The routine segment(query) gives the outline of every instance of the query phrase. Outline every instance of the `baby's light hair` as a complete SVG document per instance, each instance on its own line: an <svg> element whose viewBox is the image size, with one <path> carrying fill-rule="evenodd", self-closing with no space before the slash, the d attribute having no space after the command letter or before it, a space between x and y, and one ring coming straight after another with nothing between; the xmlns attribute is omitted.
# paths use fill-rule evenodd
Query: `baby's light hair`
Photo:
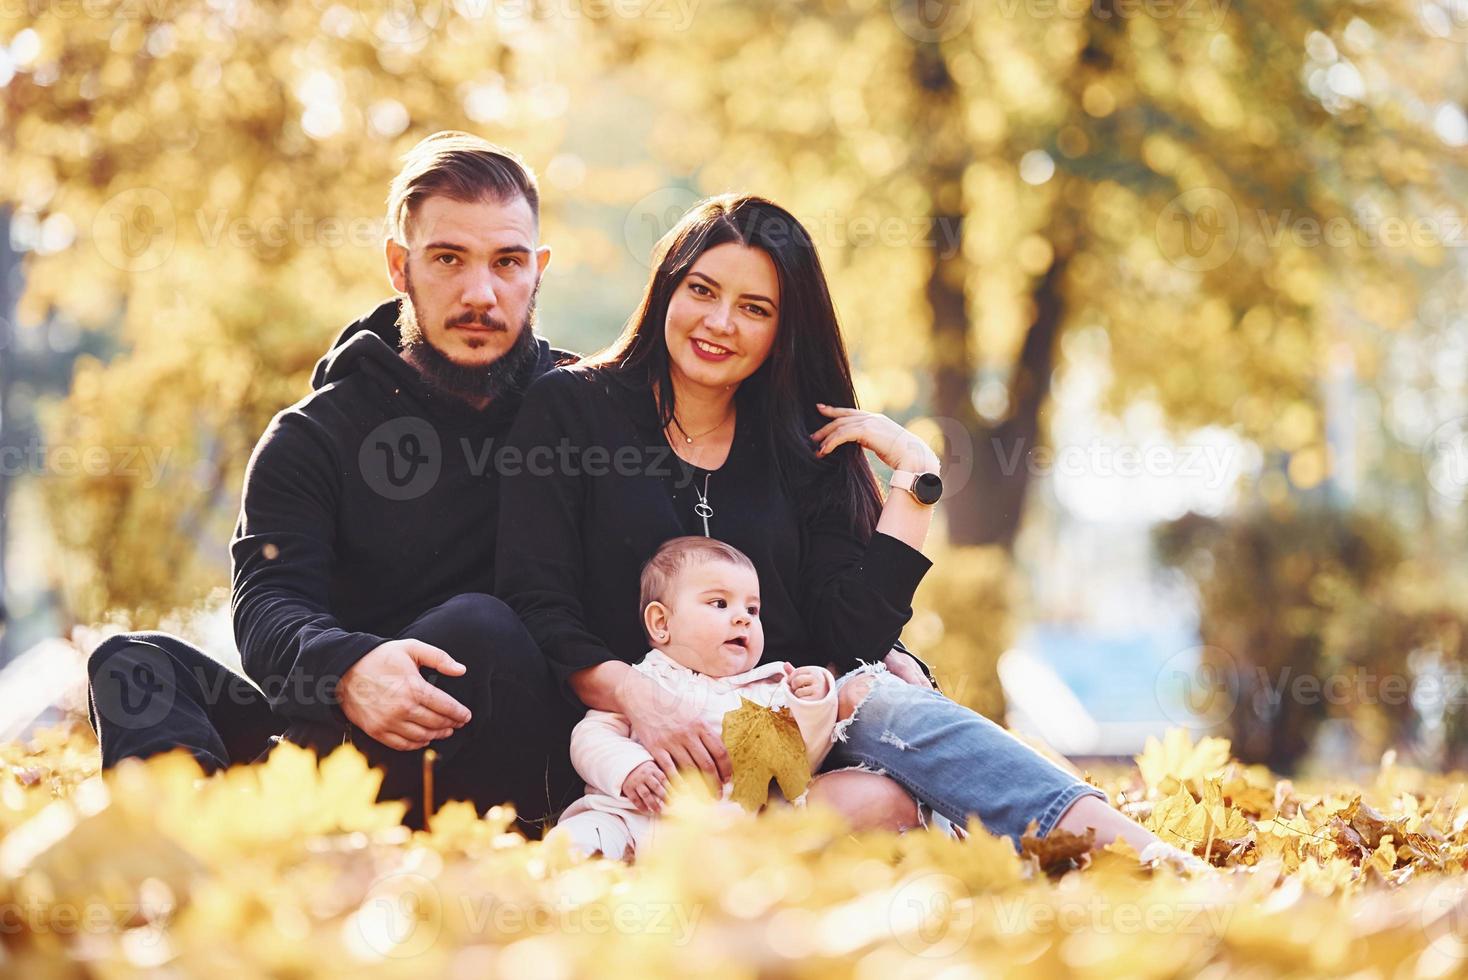
<svg viewBox="0 0 1468 980"><path fill-rule="evenodd" d="M644 612L652 601L666 601L668 589L678 573L695 565L716 561L722 561L757 572L752 561L740 550L724 542L705 536L682 536L666 541L644 565L641 573L639 610Z"/></svg>

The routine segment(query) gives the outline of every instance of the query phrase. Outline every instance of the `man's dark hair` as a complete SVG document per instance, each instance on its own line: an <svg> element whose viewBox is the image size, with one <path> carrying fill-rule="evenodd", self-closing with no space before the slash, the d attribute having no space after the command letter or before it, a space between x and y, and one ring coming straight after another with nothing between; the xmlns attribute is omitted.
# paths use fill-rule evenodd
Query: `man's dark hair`
<svg viewBox="0 0 1468 980"><path fill-rule="evenodd" d="M387 203L387 228L389 237L406 247L408 227L418 206L429 196L441 195L463 203L490 199L505 202L521 196L525 199L538 225L539 205L538 186L534 174L516 154L471 134L459 131L442 131L426 137L405 154L403 167L392 181Z"/></svg>

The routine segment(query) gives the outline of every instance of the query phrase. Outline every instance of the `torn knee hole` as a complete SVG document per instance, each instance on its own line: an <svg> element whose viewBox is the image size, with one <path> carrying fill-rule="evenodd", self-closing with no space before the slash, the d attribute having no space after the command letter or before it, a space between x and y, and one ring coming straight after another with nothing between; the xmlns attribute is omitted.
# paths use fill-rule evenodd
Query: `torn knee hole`
<svg viewBox="0 0 1468 980"><path fill-rule="evenodd" d="M870 693L874 680L871 675L863 675L849 681L842 686L838 696L838 721L847 721L854 717L858 709Z"/></svg>

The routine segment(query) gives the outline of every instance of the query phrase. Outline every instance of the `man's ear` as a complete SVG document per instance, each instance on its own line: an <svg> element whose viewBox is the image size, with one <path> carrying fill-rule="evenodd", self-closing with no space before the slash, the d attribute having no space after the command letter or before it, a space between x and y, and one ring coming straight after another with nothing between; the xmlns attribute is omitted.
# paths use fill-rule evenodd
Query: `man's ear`
<svg viewBox="0 0 1468 980"><path fill-rule="evenodd" d="M543 276L551 258L551 247L548 245L541 245L535 249L535 258L537 266L537 282L542 275Z"/></svg>
<svg viewBox="0 0 1468 980"><path fill-rule="evenodd" d="M643 616L645 629L649 637L656 643L665 642L667 638L668 620L668 609L659 601L654 600L646 606Z"/></svg>
<svg viewBox="0 0 1468 980"><path fill-rule="evenodd" d="M385 242L385 255L390 282L395 290L399 293L407 293L407 278L406 271L408 255L408 251L406 247L389 237Z"/></svg>

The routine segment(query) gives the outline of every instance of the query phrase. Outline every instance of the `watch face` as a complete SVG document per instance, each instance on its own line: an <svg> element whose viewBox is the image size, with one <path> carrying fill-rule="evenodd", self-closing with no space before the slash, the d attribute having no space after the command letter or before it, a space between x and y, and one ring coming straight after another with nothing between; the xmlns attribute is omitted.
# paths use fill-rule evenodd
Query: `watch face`
<svg viewBox="0 0 1468 980"><path fill-rule="evenodd" d="M937 503L942 494L942 481L938 475L931 473L925 473L916 477L912 490L916 498L923 504L930 505Z"/></svg>

